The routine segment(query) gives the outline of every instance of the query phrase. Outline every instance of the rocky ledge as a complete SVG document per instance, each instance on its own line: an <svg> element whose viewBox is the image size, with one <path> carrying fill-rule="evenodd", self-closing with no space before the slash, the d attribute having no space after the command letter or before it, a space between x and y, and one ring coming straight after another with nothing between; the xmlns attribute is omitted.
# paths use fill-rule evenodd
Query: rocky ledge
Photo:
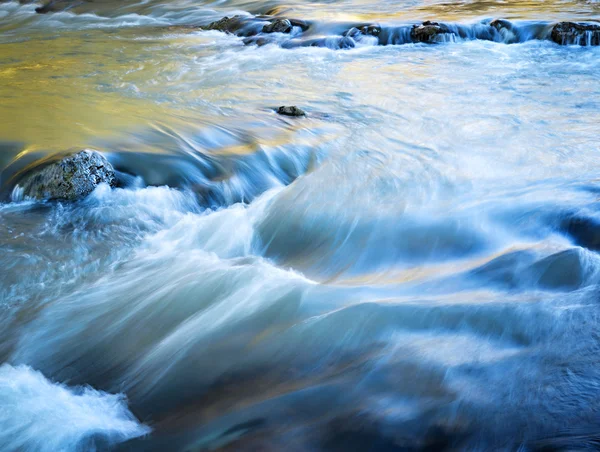
<svg viewBox="0 0 600 452"><path fill-rule="evenodd" d="M255 16L257 17L236 15L232 17L226 16L202 28L206 30L214 30L245 37L254 36L261 33L269 34L276 33L290 34L294 27L298 27L301 31L306 31L309 27L309 23L304 21L287 18L278 18L270 16Z"/></svg>
<svg viewBox="0 0 600 452"><path fill-rule="evenodd" d="M561 22L553 24L542 22L535 24L514 24L504 19L496 19L473 24L447 24L439 22L427 21L411 25L384 27L378 24L348 24L347 28L331 27L336 36L320 37L310 32L311 23L294 19L265 16L234 16L225 17L201 28L208 30L217 30L246 38L244 43L261 45L277 42L286 48L305 46L324 46L340 49L352 48L365 39L370 39L370 44L393 45L416 43L425 43L430 44L460 40L481 40L501 42L510 44L532 40L550 40L561 45L571 45L594 46L600 45L600 24L588 23ZM281 38L268 38L270 33L291 34L291 39L282 43Z"/></svg>
<svg viewBox="0 0 600 452"><path fill-rule="evenodd" d="M116 180L114 168L103 155L96 151L87 149L68 156L25 175L19 182L14 191L18 198L32 198L42 200L75 200L87 196L101 183L105 183L112 187L116 186Z"/></svg>
<svg viewBox="0 0 600 452"><path fill-rule="evenodd" d="M414 43L436 43L461 39L468 40L484 40L502 42L508 44L522 42L526 40L550 40L560 45L600 46L600 23L561 22L550 24L541 21L523 33L523 25L516 25L502 18L470 25L452 24L430 21L409 25L383 27L378 24L349 24L345 30L336 30L337 41L335 36L320 38L307 33L312 26L311 22L279 16L277 8L264 15L236 15L232 17L224 17L207 25L193 24L171 26L166 28L180 30L216 30L246 38L244 42L248 44L264 45L276 40L281 44L281 38L267 36L273 34L284 34L291 35L290 44L282 44L286 48L302 46L324 46L341 49L353 48L364 38L376 38L380 45L394 45ZM94 1L92 0L46 0L35 10L39 13L62 11ZM18 0L22 3L29 3L34 0Z"/></svg>
<svg viewBox="0 0 600 452"><path fill-rule="evenodd" d="M600 45L600 25L594 24L585 24L570 22L560 22L553 26L551 33L551 39L556 43L562 45L571 45L594 46Z"/></svg>

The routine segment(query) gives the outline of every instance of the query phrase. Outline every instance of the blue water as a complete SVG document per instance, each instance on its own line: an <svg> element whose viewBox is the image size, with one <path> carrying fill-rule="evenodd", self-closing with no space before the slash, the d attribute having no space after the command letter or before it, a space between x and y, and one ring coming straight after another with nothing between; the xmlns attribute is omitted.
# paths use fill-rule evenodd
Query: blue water
<svg viewBox="0 0 600 452"><path fill-rule="evenodd" d="M558 20L598 21L599 2L364 2L161 1L89 2L64 11L36 15L36 4L0 3L0 368L0 451L134 450L292 450L296 451L431 450L576 450L596 448L599 440L600 262L600 140L600 47L556 44L548 36ZM75 202L23 200L13 189L20 174L51 153L84 147L100 150L118 170L119 189L100 185L90 196ZM259 46L244 37L193 28L234 13L251 17L268 12L310 21L310 30L271 36ZM425 19L437 19L455 31L431 44L410 42L410 28ZM347 47L344 32L359 24L379 24L387 39L359 36ZM288 119L274 113L278 105L299 105L308 116ZM489 30L493 18L511 19L513 32Z"/></svg>

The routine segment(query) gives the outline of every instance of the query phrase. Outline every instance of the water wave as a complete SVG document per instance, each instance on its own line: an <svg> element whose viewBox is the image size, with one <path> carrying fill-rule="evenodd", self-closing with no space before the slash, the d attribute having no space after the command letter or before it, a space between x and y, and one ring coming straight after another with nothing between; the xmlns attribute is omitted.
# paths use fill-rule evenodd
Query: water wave
<svg viewBox="0 0 600 452"><path fill-rule="evenodd" d="M2 401L2 410L0 410L0 445L6 452L27 451L50 452L55 451L93 450L113 446L118 443L148 434L150 428L138 422L128 409L125 397L121 394L108 394L89 387L69 387L49 381L40 373L27 366L14 367L4 363L0 368L0 397Z"/></svg>

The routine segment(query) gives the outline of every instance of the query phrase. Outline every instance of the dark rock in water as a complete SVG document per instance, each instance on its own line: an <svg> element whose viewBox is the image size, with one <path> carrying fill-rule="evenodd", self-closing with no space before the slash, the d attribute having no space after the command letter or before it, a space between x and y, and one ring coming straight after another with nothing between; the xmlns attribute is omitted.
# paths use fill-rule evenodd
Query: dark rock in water
<svg viewBox="0 0 600 452"><path fill-rule="evenodd" d="M347 36L353 37L359 34L378 37L381 32L381 27L377 25L365 25L361 26L356 26L351 28L343 34Z"/></svg>
<svg viewBox="0 0 600 452"><path fill-rule="evenodd" d="M85 3L81 0L51 0L42 4L42 6L36 8L35 11L40 14L45 14L51 12L62 11Z"/></svg>
<svg viewBox="0 0 600 452"><path fill-rule="evenodd" d="M104 156L97 151L83 150L25 176L19 183L18 191L21 197L29 197L39 199L52 199L73 200L87 196L101 183L106 183L112 187L116 186L115 172L112 166Z"/></svg>
<svg viewBox="0 0 600 452"><path fill-rule="evenodd" d="M305 116L305 112L299 108L295 106L282 106L277 109L277 113L283 115L288 116L292 116L296 117L301 116Z"/></svg>
<svg viewBox="0 0 600 452"><path fill-rule="evenodd" d="M510 22L506 20L502 19L495 19L491 21L489 25L499 31L502 29L507 29L512 30L514 29L514 25Z"/></svg>
<svg viewBox="0 0 600 452"><path fill-rule="evenodd" d="M570 22L560 22L553 26L551 33L551 39L556 43L562 45L569 45L596 46L600 45L600 25L594 24L582 24Z"/></svg>
<svg viewBox="0 0 600 452"><path fill-rule="evenodd" d="M276 19L276 20L266 25L262 29L262 33L290 33L293 27L290 21L286 19Z"/></svg>
<svg viewBox="0 0 600 452"><path fill-rule="evenodd" d="M520 41L520 34L518 28L514 26L511 22L503 19L495 19L490 22L490 27L494 28L497 32L503 36L504 42L509 43L515 43Z"/></svg>
<svg viewBox="0 0 600 452"><path fill-rule="evenodd" d="M226 16L220 19L209 24L209 25L203 28L206 30L214 30L229 33L234 33L242 27L245 21L243 16L236 15L230 18L231 17Z"/></svg>
<svg viewBox="0 0 600 452"><path fill-rule="evenodd" d="M377 37L380 35L381 31L381 27L378 25L370 24L372 25L366 25L359 27L357 27L360 32L364 35L373 36Z"/></svg>
<svg viewBox="0 0 600 452"><path fill-rule="evenodd" d="M254 17L237 15L232 17L224 17L217 21L212 22L208 26L202 27L206 30L214 30L228 33L243 37L250 37L255 36L261 33L291 33L294 27L299 27L304 31L308 29L309 24L303 21L293 19L279 18L274 18L270 16L260 16Z"/></svg>
<svg viewBox="0 0 600 452"><path fill-rule="evenodd" d="M348 37L355 38L360 36L361 34L360 30L358 28L354 27L352 27L343 34L344 37Z"/></svg>
<svg viewBox="0 0 600 452"><path fill-rule="evenodd" d="M343 34L344 37L349 37L355 39L360 38L360 36L372 36L378 38L381 33L381 28L377 25L365 25L361 26L352 27Z"/></svg>
<svg viewBox="0 0 600 452"><path fill-rule="evenodd" d="M451 33L450 29L446 26L442 24L435 22L427 21L419 25L415 24L411 30L411 37L413 41L418 42L428 43L435 42L435 38L440 35L445 34Z"/></svg>
<svg viewBox="0 0 600 452"><path fill-rule="evenodd" d="M291 24L294 27L298 27L302 29L302 31L305 31L309 29L310 25L309 23L303 20L293 19L287 19Z"/></svg>

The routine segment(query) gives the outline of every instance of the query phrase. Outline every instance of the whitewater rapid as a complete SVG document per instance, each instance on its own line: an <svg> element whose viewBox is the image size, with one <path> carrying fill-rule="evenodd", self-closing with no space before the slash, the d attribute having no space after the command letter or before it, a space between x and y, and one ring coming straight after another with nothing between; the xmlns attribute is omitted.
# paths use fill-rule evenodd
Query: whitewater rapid
<svg viewBox="0 0 600 452"><path fill-rule="evenodd" d="M4 363L0 368L0 398L3 402L0 417L0 443L4 450L41 451L93 450L97 447L109 447L126 440L148 434L151 430L137 421L128 410L125 398L122 394L115 395L80 387L70 388L47 380L41 373L34 371L27 366L14 367Z"/></svg>

